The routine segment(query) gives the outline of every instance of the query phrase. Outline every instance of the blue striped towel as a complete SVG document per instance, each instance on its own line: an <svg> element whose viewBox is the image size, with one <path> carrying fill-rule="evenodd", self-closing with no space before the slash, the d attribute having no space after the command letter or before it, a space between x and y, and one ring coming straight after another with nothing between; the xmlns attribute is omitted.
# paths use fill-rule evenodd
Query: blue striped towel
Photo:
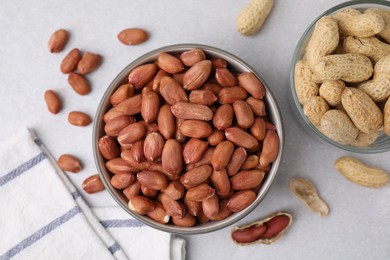
<svg viewBox="0 0 390 260"><path fill-rule="evenodd" d="M183 239L175 238L170 234L158 231L143 225L118 207L98 208L90 209L63 171L58 168L54 160L46 148L33 132L28 129L24 129L0 143L0 260L11 259L183 259L185 255L185 243Z"/></svg>

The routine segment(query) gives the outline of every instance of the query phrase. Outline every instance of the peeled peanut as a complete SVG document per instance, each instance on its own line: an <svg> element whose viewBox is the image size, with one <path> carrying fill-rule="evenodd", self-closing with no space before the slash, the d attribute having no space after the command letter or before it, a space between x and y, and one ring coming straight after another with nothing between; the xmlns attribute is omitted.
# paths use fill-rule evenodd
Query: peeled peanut
<svg viewBox="0 0 390 260"><path fill-rule="evenodd" d="M64 171L72 172L73 173L77 173L81 170L82 166L80 160L74 156L69 154L64 154L60 156L57 162L58 166Z"/></svg>
<svg viewBox="0 0 390 260"><path fill-rule="evenodd" d="M105 189L105 188L98 174L96 174L91 176L90 176L83 181L82 186L83 190L89 194L91 194L99 192Z"/></svg>
<svg viewBox="0 0 390 260"><path fill-rule="evenodd" d="M52 113L53 114L57 114L61 110L62 104L61 106L61 101L57 94L57 93L52 90L48 90L46 91L45 92L44 97L47 107L48 111Z"/></svg>
<svg viewBox="0 0 390 260"><path fill-rule="evenodd" d="M68 114L68 120L70 124L77 126L86 126L90 124L91 122L91 118L86 113L77 111L73 111Z"/></svg>
<svg viewBox="0 0 390 260"><path fill-rule="evenodd" d="M140 28L127 28L129 29L125 29L118 34L117 37L120 42L126 45L136 45L145 42L149 37L148 33L144 30Z"/></svg>

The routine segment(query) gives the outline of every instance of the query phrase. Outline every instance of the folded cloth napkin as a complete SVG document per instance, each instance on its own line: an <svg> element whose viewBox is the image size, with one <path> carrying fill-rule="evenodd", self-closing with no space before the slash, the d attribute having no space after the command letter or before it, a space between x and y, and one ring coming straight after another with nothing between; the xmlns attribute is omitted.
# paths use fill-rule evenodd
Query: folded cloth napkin
<svg viewBox="0 0 390 260"><path fill-rule="evenodd" d="M131 217L118 207L98 208L91 210L85 202L80 194L65 174L58 167L47 149L31 130L24 129L0 143L0 260L13 258L18 259L185 259L185 241L170 234L156 230L144 225Z"/></svg>

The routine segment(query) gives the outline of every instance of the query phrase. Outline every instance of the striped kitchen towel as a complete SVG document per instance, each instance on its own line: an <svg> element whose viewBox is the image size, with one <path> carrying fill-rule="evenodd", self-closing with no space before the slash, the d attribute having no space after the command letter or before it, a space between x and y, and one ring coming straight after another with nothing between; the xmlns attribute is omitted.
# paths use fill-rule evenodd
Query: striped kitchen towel
<svg viewBox="0 0 390 260"><path fill-rule="evenodd" d="M7 259L155 259L185 259L185 241L174 237L170 234L158 231L143 225L131 217L118 207L90 209L63 171L58 168L55 161L40 140L30 129L24 129L0 143L0 260Z"/></svg>

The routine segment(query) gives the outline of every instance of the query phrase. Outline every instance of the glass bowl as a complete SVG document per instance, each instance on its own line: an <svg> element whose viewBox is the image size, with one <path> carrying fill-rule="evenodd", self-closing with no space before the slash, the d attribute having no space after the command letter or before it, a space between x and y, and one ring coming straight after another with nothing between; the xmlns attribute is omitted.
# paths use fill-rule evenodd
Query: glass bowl
<svg viewBox="0 0 390 260"><path fill-rule="evenodd" d="M390 137L380 132L375 142L369 146L365 147L358 147L340 144L332 140L326 136L311 123L305 114L302 106L299 102L295 91L294 76L295 64L303 57L305 48L311 35L317 21L324 16L330 15L346 8L354 8L360 10L364 10L370 8L378 8L390 10L390 1L379 0L367 1L356 0L354 1L349 1L335 6L329 9L320 15L310 24L301 37L296 47L291 64L290 77L290 85L292 97L292 106L294 106L293 110L295 115L298 120L309 133L314 133L313 136L319 137L321 141L347 151L358 153L378 153L390 151Z"/></svg>
<svg viewBox="0 0 390 260"><path fill-rule="evenodd" d="M102 98L98 107L94 121L93 132L93 150L96 167L105 186L109 193L114 199L125 211L136 219L148 226L167 232L181 234L196 234L214 231L230 225L241 219L257 207L264 198L276 176L281 161L284 141L284 135L282 119L280 111L275 99L269 88L261 78L252 68L239 58L227 52L214 47L197 44L178 44L160 48L147 53L132 62L119 73L108 87ZM267 105L267 113L270 119L275 125L280 140L279 147L280 147L277 158L272 164L271 168L265 178L254 202L242 211L235 213L223 220L217 221L213 221L203 224L198 224L192 227L181 227L169 224L164 225L157 222L148 217L134 213L127 207L128 201L121 191L113 188L110 182L112 174L106 169L105 164L106 161L101 155L98 148L98 139L104 135L104 127L103 116L111 107L109 99L112 94L118 87L126 82L129 72L136 67L142 64L149 63L155 60L160 52L167 52L173 54L185 51L194 48L199 48L203 50L208 57L216 57L225 59L233 71L242 72L253 72L261 81L266 89L266 94L263 100Z"/></svg>

